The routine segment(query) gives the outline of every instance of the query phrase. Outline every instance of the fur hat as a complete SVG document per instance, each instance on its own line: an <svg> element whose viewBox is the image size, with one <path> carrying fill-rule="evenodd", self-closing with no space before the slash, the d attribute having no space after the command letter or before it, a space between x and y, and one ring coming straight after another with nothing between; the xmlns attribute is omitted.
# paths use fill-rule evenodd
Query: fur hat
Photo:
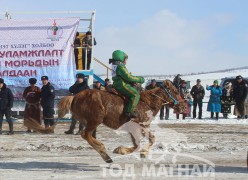
<svg viewBox="0 0 248 180"><path fill-rule="evenodd" d="M41 80L48 80L48 76L43 76L42 75Z"/></svg>
<svg viewBox="0 0 248 180"><path fill-rule="evenodd" d="M85 77L85 75L81 73L77 73L79 74L76 74L76 78L80 78L84 79Z"/></svg>
<svg viewBox="0 0 248 180"><path fill-rule="evenodd" d="M30 78L29 81L30 84L36 84L37 80L36 78Z"/></svg>
<svg viewBox="0 0 248 180"><path fill-rule="evenodd" d="M85 35L91 35L93 34L89 31L85 33L87 34Z"/></svg>

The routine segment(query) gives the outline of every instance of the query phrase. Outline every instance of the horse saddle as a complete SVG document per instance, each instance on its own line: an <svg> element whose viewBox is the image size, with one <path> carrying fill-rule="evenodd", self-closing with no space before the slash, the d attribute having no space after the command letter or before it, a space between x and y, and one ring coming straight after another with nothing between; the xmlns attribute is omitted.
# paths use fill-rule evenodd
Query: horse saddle
<svg viewBox="0 0 248 180"><path fill-rule="evenodd" d="M114 88L113 87L110 89L110 93L118 96L125 100L126 100L126 97L119 92Z"/></svg>

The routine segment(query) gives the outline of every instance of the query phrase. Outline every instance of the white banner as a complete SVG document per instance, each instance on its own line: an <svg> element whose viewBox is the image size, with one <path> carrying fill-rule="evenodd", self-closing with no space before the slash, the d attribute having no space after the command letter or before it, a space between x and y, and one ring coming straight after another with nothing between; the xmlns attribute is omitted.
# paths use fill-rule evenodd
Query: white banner
<svg viewBox="0 0 248 180"><path fill-rule="evenodd" d="M19 87L24 87L29 86L28 80L32 77L37 78L39 86L41 82L40 80L41 76L45 75L49 77L49 81L54 85L55 89L68 89L75 81L75 66L73 46L72 46L79 23L79 18L59 18L57 19L20 20L0 20L0 77L3 78L8 86Z"/></svg>

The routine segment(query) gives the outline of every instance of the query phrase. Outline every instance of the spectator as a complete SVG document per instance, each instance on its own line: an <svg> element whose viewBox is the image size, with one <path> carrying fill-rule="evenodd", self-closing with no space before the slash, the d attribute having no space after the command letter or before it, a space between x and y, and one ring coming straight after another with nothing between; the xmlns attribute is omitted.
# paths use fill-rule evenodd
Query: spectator
<svg viewBox="0 0 248 180"><path fill-rule="evenodd" d="M75 60L76 68L78 71L78 56L79 50L78 52L78 47L82 46L81 45L79 37L79 32L77 32L76 35L74 42L74 46L73 44L74 48L74 52Z"/></svg>
<svg viewBox="0 0 248 180"><path fill-rule="evenodd" d="M92 38L92 34L89 30L86 34L86 36L83 40L83 47L86 47L84 48L83 49L83 58L84 56L83 63L83 67L84 71L85 69L89 70L90 69L92 54L92 46L95 45L96 45L95 37L93 40ZM87 60L87 68L86 65L86 58Z"/></svg>
<svg viewBox="0 0 248 180"><path fill-rule="evenodd" d="M243 119L245 118L244 109L244 103L246 99L247 95L247 87L244 81L242 76L240 75L236 77L236 81L234 85L233 94L234 99L236 103L236 108L238 112L238 117L239 119Z"/></svg>
<svg viewBox="0 0 248 180"><path fill-rule="evenodd" d="M179 90L180 85L181 81L182 81L181 76L180 74L176 74L178 75L174 77L176 78L173 79L173 83L175 87Z"/></svg>
<svg viewBox="0 0 248 180"><path fill-rule="evenodd" d="M84 90L89 89L89 86L88 86L86 81L83 79L85 78L84 74L79 73L76 75L77 81L69 88L70 94L71 92L74 96L75 95ZM63 133L68 134L74 134L74 131L77 121L76 119L72 117L71 124L69 130L68 130ZM75 134L80 135L82 132L83 128L83 124L81 123L79 123L79 129L77 133Z"/></svg>
<svg viewBox="0 0 248 180"><path fill-rule="evenodd" d="M145 90L149 90L159 87L156 85L156 81L157 80L153 79L151 80L151 84L147 86L146 86Z"/></svg>
<svg viewBox="0 0 248 180"><path fill-rule="evenodd" d="M11 118L11 109L13 106L13 102L14 98L12 93L10 89L8 88L7 87L5 83L4 84L4 79L0 78L0 134L2 134L2 128L3 116L5 115L7 121L9 125L9 133L8 131L7 135L12 135L14 134L13 127L13 122Z"/></svg>
<svg viewBox="0 0 248 180"><path fill-rule="evenodd" d="M94 86L94 89L101 90L105 90L105 89L101 84L99 81L97 81Z"/></svg>
<svg viewBox="0 0 248 180"><path fill-rule="evenodd" d="M223 113L223 117L226 119L228 118L228 114L231 113L231 106L233 102L233 92L232 83L230 82L226 82L224 86L224 88L222 92L221 101L221 113Z"/></svg>
<svg viewBox="0 0 248 180"><path fill-rule="evenodd" d="M37 79L33 78L30 78L29 80L30 86L26 87L23 93L23 98L26 100L26 104L24 112L24 122L25 120L26 119L31 118L38 122L41 126L42 122L41 117L41 107L40 103L41 97L41 90L40 88L36 86ZM31 131L31 129L28 129L27 132L30 133Z"/></svg>
<svg viewBox="0 0 248 180"><path fill-rule="evenodd" d="M210 99L209 100L208 104L207 111L211 112L211 116L212 120L214 116L214 113L216 113L216 118L218 121L219 117L219 112L221 112L221 105L220 98L222 94L222 90L220 86L218 84L218 80L215 80L213 85L212 86L208 86L207 84L206 89L211 91Z"/></svg>
<svg viewBox="0 0 248 180"><path fill-rule="evenodd" d="M165 106L162 106L161 110L160 111L160 120L163 120L164 118L164 109L166 109L166 113L165 118L167 121L169 118L169 108ZM153 79L151 80L151 84L146 87L146 90L150 90L159 87L156 85L156 81L157 80Z"/></svg>
<svg viewBox="0 0 248 180"><path fill-rule="evenodd" d="M187 90L186 85L187 85L186 81L182 80L179 87L179 92L182 98L186 100L188 103L188 105L184 112L182 113L183 117L184 120L186 117L190 112L190 105L189 105L191 101L190 102L191 98L191 97L189 93L187 93ZM176 116L178 120L179 118L179 113L175 110L174 109L174 113L176 113Z"/></svg>
<svg viewBox="0 0 248 180"><path fill-rule="evenodd" d="M187 100L189 108L189 113L185 116L187 117L191 117L191 108L193 104L192 99L192 97L189 90L188 89L184 92L186 93L185 96L186 101Z"/></svg>
<svg viewBox="0 0 248 180"><path fill-rule="evenodd" d="M169 111L170 111L168 107L164 106L162 106L162 108L160 110L160 120L165 120L163 119L168 120L169 118ZM164 112L165 110L165 114Z"/></svg>
<svg viewBox="0 0 248 180"><path fill-rule="evenodd" d="M112 84L111 86L110 81L107 77L105 80L105 85L104 86L106 91L111 92L113 91L111 91L112 87Z"/></svg>
<svg viewBox="0 0 248 180"><path fill-rule="evenodd" d="M193 119L197 118L196 117L196 109L198 105L199 108L198 119L202 119L202 101L205 95L205 91L203 86L201 85L201 81L202 80L198 79L197 78L196 85L193 86L190 92L190 93L193 98Z"/></svg>
<svg viewBox="0 0 248 180"><path fill-rule="evenodd" d="M41 105L43 109L43 116L45 127L46 128L50 127L54 125L54 112L55 114L54 108L55 90L54 88L48 80L48 76L42 76L41 78L43 86L42 85L41 92Z"/></svg>

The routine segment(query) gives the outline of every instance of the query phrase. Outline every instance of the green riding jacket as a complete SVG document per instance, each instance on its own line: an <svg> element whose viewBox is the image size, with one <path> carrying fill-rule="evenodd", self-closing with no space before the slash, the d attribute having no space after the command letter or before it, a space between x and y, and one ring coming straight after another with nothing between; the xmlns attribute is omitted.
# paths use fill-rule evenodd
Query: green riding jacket
<svg viewBox="0 0 248 180"><path fill-rule="evenodd" d="M129 84L136 83L144 83L144 78L140 76L134 76L130 74L124 64L121 63L117 65L112 65L112 74L113 86L114 88L125 96L129 98L129 102L126 107L125 110L125 112L131 112L135 111L139 101L140 97L139 92Z"/></svg>

